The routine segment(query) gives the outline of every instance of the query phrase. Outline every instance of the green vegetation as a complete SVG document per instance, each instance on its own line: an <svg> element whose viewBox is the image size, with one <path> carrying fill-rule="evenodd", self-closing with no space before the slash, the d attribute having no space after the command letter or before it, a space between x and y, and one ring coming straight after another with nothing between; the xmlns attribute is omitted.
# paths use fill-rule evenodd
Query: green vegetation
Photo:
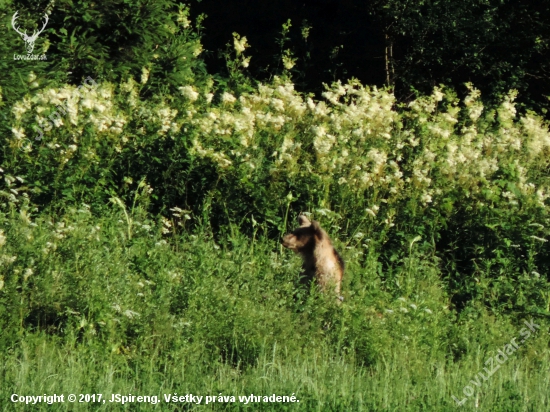
<svg viewBox="0 0 550 412"><path fill-rule="evenodd" d="M406 95L413 89L428 92L435 85L441 83L457 87L468 81L472 81L489 97L497 100L511 88L521 91L521 106L529 108L548 108L549 81L547 76L549 65L549 4L545 2L527 1L519 3L496 0L465 0L458 2L451 0L409 2L405 0L376 0L363 5L378 22L385 36L388 65L387 76L389 82L395 84L402 94Z"/></svg>
<svg viewBox="0 0 550 412"><path fill-rule="evenodd" d="M55 219L40 217L31 221L25 213L3 217L2 261L5 268L1 299L2 339L2 388L0 397L3 410L17 410L8 400L11 394L74 393L168 394L235 395L296 393L300 404L255 404L251 410L392 410L444 410L455 406L452 395L463 398L462 388L482 370L486 361L514 337L519 337L523 322L491 312L476 302L458 315L449 308L449 297L436 262L411 246L409 257L396 265L392 274L380 273L375 253L369 253L364 264L359 264L360 248L343 248L348 265L344 303L338 308L330 298L296 289L300 260L278 252L277 243L263 239L253 242L242 234L215 241L206 228L176 237L166 231L167 223L154 222L138 205L130 215L132 230L124 212L117 207L103 217L93 216L86 207L72 209ZM530 410L543 410L548 401L548 344L546 323L536 320L542 328L525 342L464 406L469 411L478 398L480 408L494 410L523 410L528 398ZM200 406L197 410L239 410L245 406L236 404ZM32 410L73 410L71 404L34 406ZM181 406L168 405L163 402L157 410L180 410ZM136 410L156 410L150 405L131 405ZM81 410L95 410L94 406L79 405ZM108 410L120 410L110 404Z"/></svg>
<svg viewBox="0 0 550 412"><path fill-rule="evenodd" d="M322 83L358 78L365 84L381 86L393 84L397 101L408 101L419 92L428 95L435 85L444 84L462 93L466 93L463 83L472 82L482 91L484 99L496 102L511 89L518 89L518 108L539 111L549 109L550 81L550 3L546 1L526 0L521 1L487 0L369 0L305 0L301 2L278 0L251 3L243 8L241 0L210 0L196 2L190 10L194 13L205 13L209 16L204 22L204 49L215 51L223 48L234 30L247 37L253 48L249 51L252 58L248 71L258 78L269 79L274 73L273 68L282 66L280 61L274 62L272 57L281 55L280 43L274 41L283 23L290 19L293 27L281 39L291 38L284 46L299 58L292 70L297 90L315 92L319 97L323 90ZM223 59L216 57L216 53L208 53L205 58L209 68L217 73L224 70Z"/></svg>
<svg viewBox="0 0 550 412"><path fill-rule="evenodd" d="M83 74L75 84L30 62L18 75L19 93L13 76L2 82L0 179L0 408L7 411L25 408L9 401L13 393L24 395L87 393L160 396L161 404L38 404L32 410L399 410L451 410L465 397L464 410L535 411L548 409L550 388L548 335L550 306L548 217L550 136L547 123L534 112L517 115L514 90L502 96L499 103L487 108L473 85L463 100L444 86L405 105L397 104L391 91L363 86L356 80L328 85L321 101L295 91L290 72L294 63L291 53L281 55L284 70L267 83L256 83L242 72L250 62L245 36L233 35L234 52L227 52L229 78L204 74L197 31L188 19L188 10L167 2L148 12L131 1L116 5L122 17L136 7L154 20L163 18L173 40L148 57L135 52L159 38L144 36L118 60L104 50L95 57L103 61L94 77ZM299 285L300 259L282 248L279 241L301 211L309 213L330 233L347 264L341 306L333 298ZM236 397L235 402L194 406L164 403L164 394ZM239 395L295 395L300 403L239 403ZM79 60L60 44L57 64L85 68ZM498 370L488 378L493 359L504 360ZM164 60L180 62L165 70Z"/></svg>

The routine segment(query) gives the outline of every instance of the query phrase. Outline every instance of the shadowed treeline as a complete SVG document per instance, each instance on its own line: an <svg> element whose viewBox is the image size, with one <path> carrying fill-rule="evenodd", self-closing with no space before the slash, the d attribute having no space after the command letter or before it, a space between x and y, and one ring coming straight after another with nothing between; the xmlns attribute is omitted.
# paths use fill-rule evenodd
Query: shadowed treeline
<svg viewBox="0 0 550 412"><path fill-rule="evenodd" d="M260 77L267 77L271 71L265 68L277 67L278 63L275 58L281 51L275 39L280 37L282 25L291 18L290 42L286 46L293 49L300 60L297 67L297 83L302 89L322 91L322 82L330 83L336 79L355 77L366 80L370 84L383 85L385 77L384 72L384 38L365 6L353 1L315 0L294 1L288 0L277 0L268 2L246 1L210 1L206 0L192 5L192 14L204 13L209 17L204 21L205 29L203 40L204 48L210 52L205 59L211 71L222 72L225 64L216 51L230 42L232 31L248 37L251 48L252 61L250 67L251 73ZM305 41L302 36L303 26L310 26L309 35Z"/></svg>
<svg viewBox="0 0 550 412"><path fill-rule="evenodd" d="M282 24L291 19L290 41L287 45L300 60L295 68L296 84L300 90L319 92L323 90L322 83L329 83L336 79L359 78L364 84L379 85L387 83L395 86L398 99L409 101L412 89L428 94L433 87L442 83L464 91L463 84L472 81L490 101L514 88L520 92L519 102L529 108L547 106L550 91L549 72L550 7L548 2L512 2L469 0L462 2L447 0L437 2L396 0L363 1L359 0L305 0L301 1L277 0L266 2L231 0L203 0L192 5L193 14L205 13L208 17L204 22L205 29L203 43L210 52L206 59L209 69L218 72L223 71L224 61L218 57L217 51L230 41L232 31L247 36L252 47L250 73L260 78L270 77L281 49L274 40L280 33ZM303 40L301 29L305 24L311 27L307 41Z"/></svg>

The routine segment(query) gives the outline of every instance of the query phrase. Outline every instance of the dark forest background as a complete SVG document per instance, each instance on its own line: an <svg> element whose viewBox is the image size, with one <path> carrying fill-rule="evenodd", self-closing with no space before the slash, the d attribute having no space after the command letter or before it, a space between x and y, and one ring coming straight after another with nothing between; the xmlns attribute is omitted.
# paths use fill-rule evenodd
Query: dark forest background
<svg viewBox="0 0 550 412"><path fill-rule="evenodd" d="M356 77L364 84L394 86L398 99L407 101L414 95L414 90L425 94L438 84L453 86L459 93L465 91L464 82L472 82L489 99L496 99L511 88L519 90L519 104L528 108L547 108L550 91L550 55L549 50L550 28L550 1L472 0L436 0L432 1L388 0L365 1L361 0L279 0L265 1L243 0L200 0L193 4L191 10L194 15L205 14L203 43L207 52L205 59L210 72L222 72L226 63L219 53L231 41L233 31L247 37L251 46L249 54L253 56L249 69L255 78L264 79L271 76L279 63L281 32L282 25L290 18L292 25L285 48L290 48L299 59L295 68L295 81L299 89L318 93L324 89L321 84ZM302 37L302 29L310 27L307 39Z"/></svg>

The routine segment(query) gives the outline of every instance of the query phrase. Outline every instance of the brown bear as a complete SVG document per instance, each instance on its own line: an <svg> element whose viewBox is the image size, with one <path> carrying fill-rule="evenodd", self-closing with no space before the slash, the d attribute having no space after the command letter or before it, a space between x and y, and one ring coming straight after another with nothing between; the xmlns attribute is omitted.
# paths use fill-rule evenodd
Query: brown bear
<svg viewBox="0 0 550 412"><path fill-rule="evenodd" d="M310 282L314 277L321 290L326 291L327 285L334 285L336 293L339 299L344 300L340 295L341 283L345 265L343 260L333 246L328 234L322 229L317 221L311 221L304 215L299 215L298 220L300 227L283 237L283 246L294 251L295 253L300 254L303 260L303 270L306 280Z"/></svg>

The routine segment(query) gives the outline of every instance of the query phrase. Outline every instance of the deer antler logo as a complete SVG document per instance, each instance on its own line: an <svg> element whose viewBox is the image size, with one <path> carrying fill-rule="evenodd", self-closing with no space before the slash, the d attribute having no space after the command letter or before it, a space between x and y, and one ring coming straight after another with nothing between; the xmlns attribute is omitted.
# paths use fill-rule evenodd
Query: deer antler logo
<svg viewBox="0 0 550 412"><path fill-rule="evenodd" d="M16 25L16 21L18 17L18 12L15 12L12 18L12 26L15 31L20 35L21 35L26 44L26 49L28 54L32 54L34 48L35 42L38 36L45 28L47 24L49 19L47 14L44 15L45 21L42 27L39 31L35 31L31 37L26 34L26 29L23 33Z"/></svg>

